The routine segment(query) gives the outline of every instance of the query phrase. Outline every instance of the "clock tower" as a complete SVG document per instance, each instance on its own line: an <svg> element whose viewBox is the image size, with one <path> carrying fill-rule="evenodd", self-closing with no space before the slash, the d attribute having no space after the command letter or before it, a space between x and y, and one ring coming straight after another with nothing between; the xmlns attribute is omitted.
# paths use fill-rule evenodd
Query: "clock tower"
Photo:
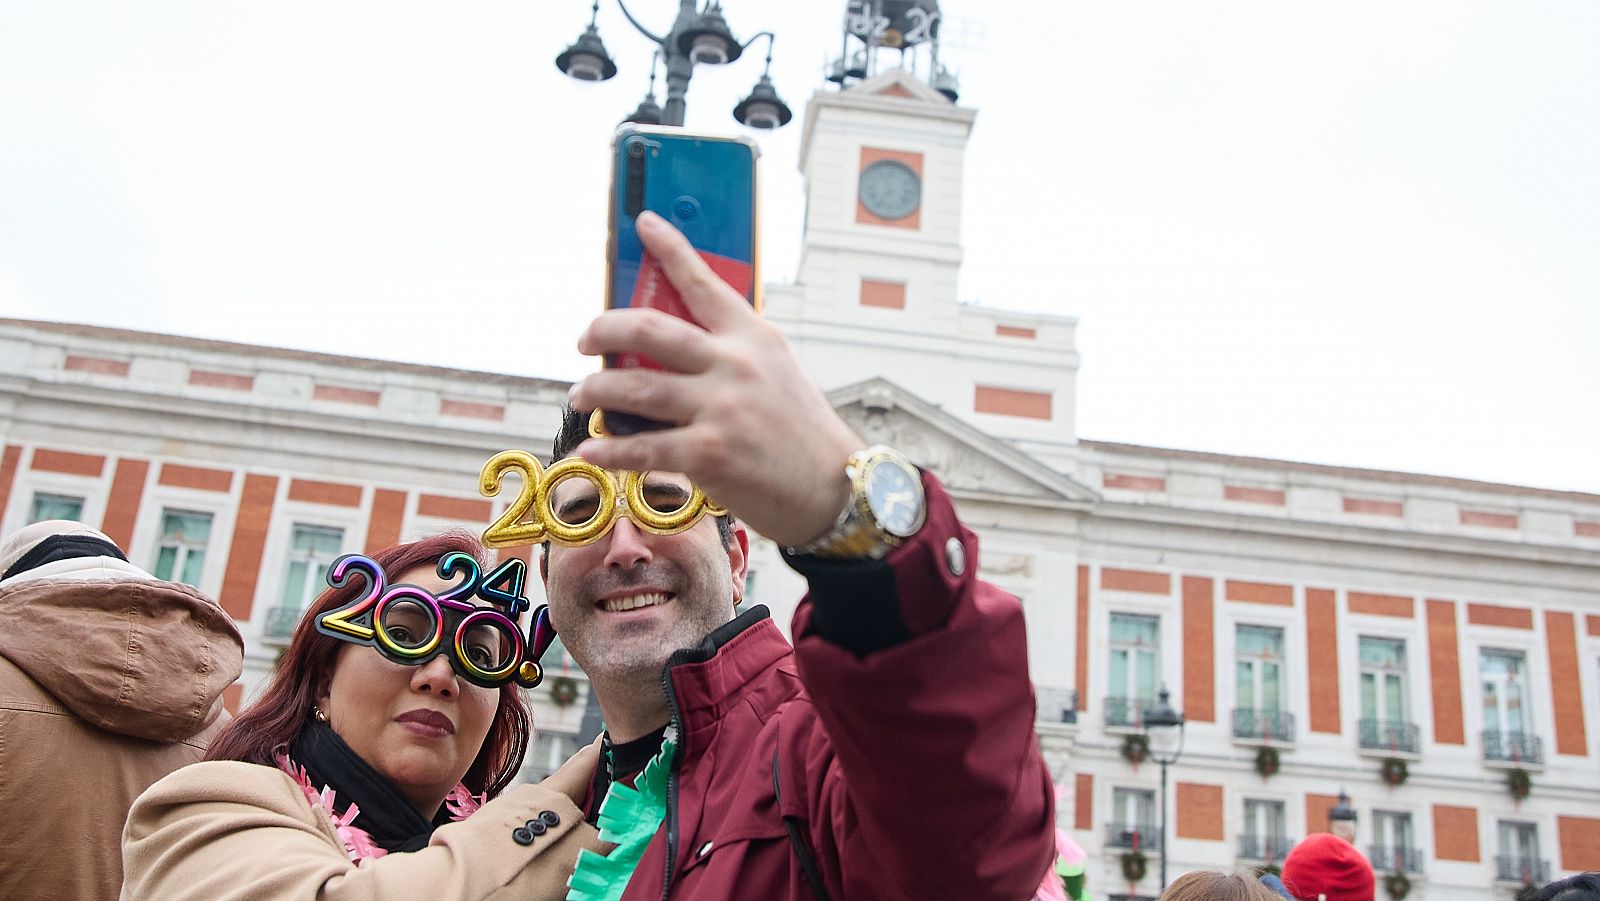
<svg viewBox="0 0 1600 901"><path fill-rule="evenodd" d="M906 69L893 67L839 91L815 94L806 110L800 156L807 201L802 253L796 284L766 286L766 315L784 330L825 390L883 377L993 436L1013 440L1036 457L1066 472L1073 468L1073 391L1078 360L1074 344L1075 320L1067 317L1010 311L964 303L958 297L965 153L977 111L962 107Z"/></svg>

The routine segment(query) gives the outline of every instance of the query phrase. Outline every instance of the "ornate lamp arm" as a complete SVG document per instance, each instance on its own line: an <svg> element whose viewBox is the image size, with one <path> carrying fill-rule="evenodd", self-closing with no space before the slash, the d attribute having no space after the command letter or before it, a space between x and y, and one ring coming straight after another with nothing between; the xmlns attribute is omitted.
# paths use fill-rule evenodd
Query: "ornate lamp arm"
<svg viewBox="0 0 1600 901"><path fill-rule="evenodd" d="M665 46L665 39L653 33L635 18L627 8L623 0L617 0L617 4L623 13L626 19L644 36L658 45Z"/></svg>

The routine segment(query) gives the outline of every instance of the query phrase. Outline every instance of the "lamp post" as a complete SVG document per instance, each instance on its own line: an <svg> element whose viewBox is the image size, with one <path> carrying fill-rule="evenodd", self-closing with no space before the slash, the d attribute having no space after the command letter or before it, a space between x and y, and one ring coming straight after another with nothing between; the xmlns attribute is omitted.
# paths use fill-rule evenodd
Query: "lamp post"
<svg viewBox="0 0 1600 901"><path fill-rule="evenodd" d="M695 0L680 0L678 15L670 31L661 36L648 29L634 17L621 0L616 3L629 23L658 48L656 52L666 69L666 105L657 108L654 99L655 60L651 68L651 89L640 109L624 121L645 121L659 114L659 125L682 126L685 120L687 90L695 65L726 65L738 59L757 39L768 38L766 67L753 89L732 111L737 120L750 128L771 129L789 123L793 112L779 97L769 77L774 34L762 31L741 44L734 36L722 14L720 0L710 0L698 11ZM600 0L593 0L591 22L579 38L555 59L561 72L581 81L604 81L616 75L617 66L603 45L596 27Z"/></svg>
<svg viewBox="0 0 1600 901"><path fill-rule="evenodd" d="M1351 804L1350 799L1345 790L1341 788L1337 802L1328 812L1329 832L1354 844L1356 836L1356 823L1358 814Z"/></svg>
<svg viewBox="0 0 1600 901"><path fill-rule="evenodd" d="M1159 691L1157 704L1144 715L1143 724L1151 756L1161 766L1160 819L1161 859L1159 888L1165 890L1167 883L1167 861L1169 850L1167 831L1167 795L1168 767L1176 762L1181 755L1184 735L1184 717L1182 713L1173 709L1169 702L1169 691L1164 685Z"/></svg>

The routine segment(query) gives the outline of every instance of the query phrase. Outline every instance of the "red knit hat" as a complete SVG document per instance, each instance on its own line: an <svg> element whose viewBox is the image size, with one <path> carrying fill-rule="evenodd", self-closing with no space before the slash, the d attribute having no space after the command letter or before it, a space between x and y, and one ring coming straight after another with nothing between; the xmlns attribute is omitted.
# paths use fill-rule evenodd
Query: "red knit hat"
<svg viewBox="0 0 1600 901"><path fill-rule="evenodd" d="M1305 901L1375 901L1375 879L1372 867L1349 841L1329 833L1319 833L1308 836L1287 855L1282 868L1282 880L1294 897Z"/></svg>

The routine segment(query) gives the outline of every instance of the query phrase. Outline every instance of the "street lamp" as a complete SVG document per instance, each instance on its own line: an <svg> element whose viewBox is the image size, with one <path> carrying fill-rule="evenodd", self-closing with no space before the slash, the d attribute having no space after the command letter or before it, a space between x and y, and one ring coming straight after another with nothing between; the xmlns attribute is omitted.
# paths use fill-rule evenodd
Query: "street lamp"
<svg viewBox="0 0 1600 901"><path fill-rule="evenodd" d="M556 64L563 73L581 81L600 81L609 79L616 74L617 69L599 37L596 24L599 2L594 0L591 21L584 33L556 58Z"/></svg>
<svg viewBox="0 0 1600 901"><path fill-rule="evenodd" d="M1337 802L1328 812L1329 832L1354 844L1356 836L1356 823L1358 815L1351 803L1348 795L1342 787Z"/></svg>
<svg viewBox="0 0 1600 901"><path fill-rule="evenodd" d="M635 111L622 121L645 125L658 125L662 123L663 111L656 101L654 92L656 77L656 69L660 54L658 50L653 54L649 86L645 97Z"/></svg>
<svg viewBox="0 0 1600 901"><path fill-rule="evenodd" d="M1159 888L1164 890L1167 884L1167 861L1169 854L1167 830L1167 771L1169 766L1177 761L1181 755L1184 735L1184 717L1182 713L1173 709L1169 702L1169 690L1163 685L1158 694L1157 704L1146 712L1143 718L1144 729L1151 756L1161 766L1160 821L1161 859Z"/></svg>
<svg viewBox="0 0 1600 901"><path fill-rule="evenodd" d="M664 35L654 34L634 17L622 0L616 1L624 16L638 32L657 46L657 58L665 64L667 90L665 107L657 107L654 100L655 61L652 65L650 93L628 121L682 127L685 119L687 90L695 65L724 65L736 61L757 38L769 39L765 70L751 92L735 107L734 116L748 127L767 129L781 126L792 120L792 111L778 95L769 77L774 34L763 31L742 44L734 36L723 15L720 0L708 0L703 9L696 10L696 0L680 0L678 15L670 32ZM618 69L600 39L597 28L599 0L594 0L590 25L571 46L557 56L556 65L566 75L582 81L608 80ZM659 114L655 122L648 121Z"/></svg>
<svg viewBox="0 0 1600 901"><path fill-rule="evenodd" d="M774 36L768 31L754 37L751 42L764 35L769 39L765 65L762 75L750 94L740 101L733 110L734 118L748 127L763 129L776 128L788 123L793 114L778 96L769 76Z"/></svg>

